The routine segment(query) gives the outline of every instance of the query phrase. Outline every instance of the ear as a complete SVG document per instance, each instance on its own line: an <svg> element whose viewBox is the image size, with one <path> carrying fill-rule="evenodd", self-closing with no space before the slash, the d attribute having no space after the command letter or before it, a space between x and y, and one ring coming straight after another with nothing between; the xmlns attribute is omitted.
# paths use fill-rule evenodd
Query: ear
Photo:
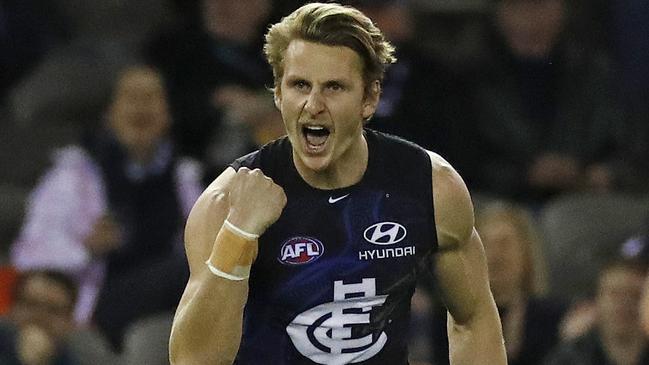
<svg viewBox="0 0 649 365"><path fill-rule="evenodd" d="M374 80L370 86L368 93L365 97L365 99L363 103L362 114L363 119L368 120L375 112L380 98L381 90L381 85L379 80Z"/></svg>
<svg viewBox="0 0 649 365"><path fill-rule="evenodd" d="M281 111L281 104L282 98L281 93L281 89L279 85L276 85L274 89L273 95L274 103L277 109Z"/></svg>

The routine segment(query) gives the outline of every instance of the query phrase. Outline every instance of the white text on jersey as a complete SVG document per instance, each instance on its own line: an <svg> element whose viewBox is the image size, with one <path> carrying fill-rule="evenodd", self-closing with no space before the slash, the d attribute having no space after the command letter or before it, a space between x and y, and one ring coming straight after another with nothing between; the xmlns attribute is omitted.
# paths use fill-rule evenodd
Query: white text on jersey
<svg viewBox="0 0 649 365"><path fill-rule="evenodd" d="M415 255L415 246L409 246L407 247L388 248L382 249L375 249L371 250L359 251L359 260L369 260L391 258L398 257L402 257Z"/></svg>

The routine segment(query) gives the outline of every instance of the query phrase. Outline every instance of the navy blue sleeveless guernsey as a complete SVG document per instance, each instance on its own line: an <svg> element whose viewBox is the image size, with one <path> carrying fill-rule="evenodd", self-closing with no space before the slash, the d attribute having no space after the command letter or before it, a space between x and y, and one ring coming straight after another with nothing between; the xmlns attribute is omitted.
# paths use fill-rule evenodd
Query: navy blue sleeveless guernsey
<svg viewBox="0 0 649 365"><path fill-rule="evenodd" d="M300 176L293 163L290 142L286 137L270 143L258 151L238 159L231 166L236 169L240 167L259 168L283 188L287 196L287 204L281 216L259 239L259 253L251 271L249 296L244 313L243 336L236 364L241 365L274 364L360 364L407 365L407 344L411 297L415 288L417 273L437 246L433 212L431 162L425 150L409 142L384 134L366 129L364 133L368 143L369 154L368 167L360 182L350 187L332 190L322 190L311 187Z"/></svg>

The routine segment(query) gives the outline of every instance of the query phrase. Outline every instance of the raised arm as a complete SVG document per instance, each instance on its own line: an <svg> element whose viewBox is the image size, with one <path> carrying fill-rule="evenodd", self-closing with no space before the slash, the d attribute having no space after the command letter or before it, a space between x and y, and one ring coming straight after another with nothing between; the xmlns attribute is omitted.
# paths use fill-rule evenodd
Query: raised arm
<svg viewBox="0 0 649 365"><path fill-rule="evenodd" d="M241 340L243 311L248 295L248 282L245 269L236 263L253 261L257 251L256 242L246 234L259 235L277 220L286 202L286 198L282 189L259 171L242 168L237 172L229 168L214 181L199 198L188 218L185 235L186 252L190 268L190 278L175 315L170 341L170 362L175 365L214 364L233 364ZM236 264L229 267L228 262Z"/></svg>
<svg viewBox="0 0 649 365"><path fill-rule="evenodd" d="M442 296L449 313L448 329L450 361L452 365L503 365L507 364L500 320L489 286L485 255L480 238L474 227L473 208L467 188L459 175L447 162L437 155L430 153L433 169L433 183L436 225L439 248L435 261L435 270Z"/></svg>

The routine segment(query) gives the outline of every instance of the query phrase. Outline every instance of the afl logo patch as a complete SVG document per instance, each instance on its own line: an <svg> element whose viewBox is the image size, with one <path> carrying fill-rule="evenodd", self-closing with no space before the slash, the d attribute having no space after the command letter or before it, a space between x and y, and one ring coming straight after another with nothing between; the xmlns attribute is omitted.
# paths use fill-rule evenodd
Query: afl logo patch
<svg viewBox="0 0 649 365"><path fill-rule="evenodd" d="M278 259L282 264L293 265L300 265L309 263L315 261L324 254L324 245L319 240L308 237L293 237L286 241L282 246Z"/></svg>
<svg viewBox="0 0 649 365"><path fill-rule="evenodd" d="M378 245L390 245L398 242L402 240L406 237L406 228L400 224L393 222L381 222L368 227L364 232L364 238L370 243Z"/></svg>

